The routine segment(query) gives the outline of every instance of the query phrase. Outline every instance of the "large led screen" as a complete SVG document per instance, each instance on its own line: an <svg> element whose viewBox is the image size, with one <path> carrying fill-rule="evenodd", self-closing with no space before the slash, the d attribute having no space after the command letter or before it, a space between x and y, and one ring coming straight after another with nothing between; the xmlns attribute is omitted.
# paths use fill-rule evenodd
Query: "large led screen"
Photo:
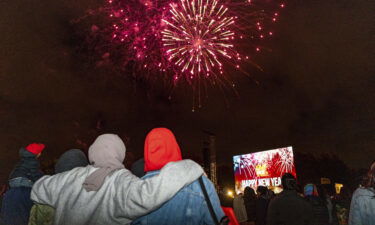
<svg viewBox="0 0 375 225"><path fill-rule="evenodd" d="M249 186L255 190L259 186L266 186L275 191L276 192L280 192L281 180L281 176L285 173L290 173L296 176L296 172L294 162L293 150L292 147L286 147L277 149L253 153L241 155L233 156L234 165L235 187L236 193L242 193L245 187Z"/></svg>

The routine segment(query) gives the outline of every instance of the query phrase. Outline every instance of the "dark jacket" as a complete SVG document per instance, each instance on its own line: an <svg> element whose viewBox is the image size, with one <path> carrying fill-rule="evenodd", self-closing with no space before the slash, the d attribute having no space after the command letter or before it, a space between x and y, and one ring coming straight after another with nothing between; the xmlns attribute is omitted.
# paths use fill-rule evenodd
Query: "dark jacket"
<svg viewBox="0 0 375 225"><path fill-rule="evenodd" d="M258 225L266 225L267 209L268 209L269 201L270 200L263 196L261 196L256 200L255 215L255 224Z"/></svg>
<svg viewBox="0 0 375 225"><path fill-rule="evenodd" d="M23 148L21 148L19 152L20 158L20 160L13 170L10 175L9 180L20 177L23 177L28 179L33 183L43 176L43 174L40 170L40 164L38 160L34 154L30 152Z"/></svg>
<svg viewBox="0 0 375 225"><path fill-rule="evenodd" d="M244 199L244 202L246 210L248 221L255 221L255 210L256 200L250 199Z"/></svg>
<svg viewBox="0 0 375 225"><path fill-rule="evenodd" d="M254 190L249 187L246 187L244 193L244 202L246 210L247 216L247 220L250 221L255 221L256 209L256 196Z"/></svg>
<svg viewBox="0 0 375 225"><path fill-rule="evenodd" d="M308 196L304 198L310 203L311 207L312 205L314 219L313 220L313 224L316 225L325 225L329 224L329 215L327 206L324 199L321 198L316 196Z"/></svg>
<svg viewBox="0 0 375 225"><path fill-rule="evenodd" d="M18 187L16 188L10 188L4 195L2 203L2 207L0 219L1 220L0 224L13 225L27 225L31 208L33 204L30 197L31 188L27 187Z"/></svg>
<svg viewBox="0 0 375 225"><path fill-rule="evenodd" d="M297 192L293 190L285 190L272 200L269 205L267 215L267 224L270 225L313 225L312 221L313 217L313 213L312 208L306 200L299 196Z"/></svg>

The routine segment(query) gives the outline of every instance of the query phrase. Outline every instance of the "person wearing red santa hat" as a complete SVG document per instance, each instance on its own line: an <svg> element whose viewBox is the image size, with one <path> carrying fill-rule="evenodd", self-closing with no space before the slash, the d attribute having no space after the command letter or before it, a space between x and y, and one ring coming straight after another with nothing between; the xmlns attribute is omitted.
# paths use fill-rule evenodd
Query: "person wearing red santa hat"
<svg viewBox="0 0 375 225"><path fill-rule="evenodd" d="M30 197L31 190L34 183L43 176L43 174L40 169L40 164L38 159L45 147L45 144L33 143L19 150L20 159L11 173L9 177L9 190L7 190L3 196L0 215L0 224L13 225L27 225L31 208L33 203Z"/></svg>
<svg viewBox="0 0 375 225"><path fill-rule="evenodd" d="M19 149L20 161L16 165L9 177L9 187L32 187L33 183L43 176L43 174L40 169L40 163L38 159L45 147L45 145L40 143L31 143L27 147Z"/></svg>

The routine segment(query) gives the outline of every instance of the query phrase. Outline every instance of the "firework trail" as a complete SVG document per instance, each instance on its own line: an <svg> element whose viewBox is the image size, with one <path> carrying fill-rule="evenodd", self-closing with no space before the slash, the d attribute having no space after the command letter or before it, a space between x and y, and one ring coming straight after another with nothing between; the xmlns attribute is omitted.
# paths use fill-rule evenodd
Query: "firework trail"
<svg viewBox="0 0 375 225"><path fill-rule="evenodd" d="M237 170L238 168L239 174L244 174L246 179L251 179L256 176L255 168L256 162L256 161L253 155L249 154L248 155L240 156L236 156L238 157L235 164L235 170Z"/></svg>

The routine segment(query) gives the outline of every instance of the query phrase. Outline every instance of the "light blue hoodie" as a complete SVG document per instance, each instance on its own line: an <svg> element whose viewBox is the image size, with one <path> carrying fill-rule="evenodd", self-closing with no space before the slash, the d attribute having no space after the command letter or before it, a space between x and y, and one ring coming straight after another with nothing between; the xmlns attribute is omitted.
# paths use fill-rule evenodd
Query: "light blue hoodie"
<svg viewBox="0 0 375 225"><path fill-rule="evenodd" d="M349 225L375 225L375 190L371 188L358 188L354 193L352 198L349 216Z"/></svg>

